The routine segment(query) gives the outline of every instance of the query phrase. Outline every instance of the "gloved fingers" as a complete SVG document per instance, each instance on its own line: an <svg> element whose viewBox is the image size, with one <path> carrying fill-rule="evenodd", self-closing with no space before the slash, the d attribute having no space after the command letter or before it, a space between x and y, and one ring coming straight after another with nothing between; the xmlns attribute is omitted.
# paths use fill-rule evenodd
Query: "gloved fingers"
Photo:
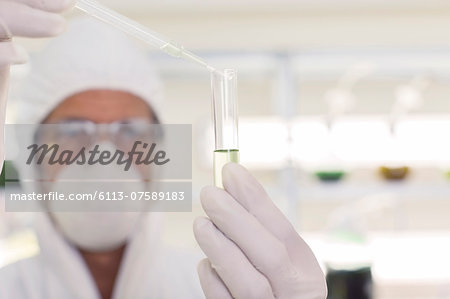
<svg viewBox="0 0 450 299"><path fill-rule="evenodd" d="M298 246L298 241L301 239L293 226L279 209L275 205L259 182L241 165L234 163L228 163L223 169L223 182L225 190L247 210L251 214L255 216L264 227L268 230L290 249L292 243Z"/></svg>
<svg viewBox="0 0 450 299"><path fill-rule="evenodd" d="M217 273L212 267L208 259L204 259L199 262L197 270L200 280L201 286L205 295L206 299L233 299L223 282L220 278Z"/></svg>
<svg viewBox="0 0 450 299"><path fill-rule="evenodd" d="M206 213L219 230L237 245L254 266L258 270L267 277L271 284L275 295L285 290L287 285L298 280L299 274L291 260L285 245L277 238L273 235L252 215L244 208L230 195L224 190L214 187L204 187L201 193L201 203Z"/></svg>
<svg viewBox="0 0 450 299"><path fill-rule="evenodd" d="M12 38L12 34L3 19L0 18L0 42L10 41Z"/></svg>
<svg viewBox="0 0 450 299"><path fill-rule="evenodd" d="M43 10L49 12L60 13L66 11L74 6L76 2L75 0L12 0L14 1L22 3L36 9Z"/></svg>
<svg viewBox="0 0 450 299"><path fill-rule="evenodd" d="M10 41L8 42L0 42L0 67L6 66L8 65L25 63L28 59L28 55L24 48L20 46L14 44Z"/></svg>
<svg viewBox="0 0 450 299"><path fill-rule="evenodd" d="M194 234L202 250L208 257L215 270L234 298L243 299L274 299L272 289L269 282L250 262L242 251L229 239L220 231L219 231L209 219L201 217L196 219L194 226Z"/></svg>
<svg viewBox="0 0 450 299"><path fill-rule="evenodd" d="M32 8L22 3L7 1L0 1L0 20L6 25L13 36L34 37L49 37L57 35L63 32L65 28L65 19L60 15Z"/></svg>
<svg viewBox="0 0 450 299"><path fill-rule="evenodd" d="M310 278L317 278L324 282L323 273L312 251L306 242L300 237L286 217L283 214L274 204L261 185L243 166L235 163L228 163L223 169L223 181L226 191L246 209L251 214L269 231L284 244L292 262L300 272L302 276L302 280L307 280Z"/></svg>

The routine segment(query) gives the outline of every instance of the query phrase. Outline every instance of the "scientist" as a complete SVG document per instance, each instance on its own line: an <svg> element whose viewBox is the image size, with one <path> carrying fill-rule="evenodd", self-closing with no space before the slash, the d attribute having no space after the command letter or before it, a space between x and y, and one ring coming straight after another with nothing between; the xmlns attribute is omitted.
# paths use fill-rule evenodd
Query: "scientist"
<svg viewBox="0 0 450 299"><path fill-rule="evenodd" d="M37 256L17 262L0 270L0 298L66 299L77 298L90 299L191 298L226 299L237 298L247 299L290 298L321 299L326 297L326 285L323 274L311 250L280 211L275 206L262 187L245 168L236 164L227 164L223 170L224 190L213 187L205 187L201 193L201 201L207 216L197 219L194 224L194 234L201 248L207 257L199 262L197 268L203 295L198 284L192 259L186 255L163 248L159 236L159 222L156 213L136 216L120 213L94 218L88 215L60 217L43 213L38 215L36 227L40 250ZM57 123L72 119L95 123L111 123L144 118L153 123L157 123L160 104L158 81L144 53L134 47L116 32L91 22L79 21L68 26L67 32L51 42L47 48L32 61L31 70L18 97L18 123ZM74 5L68 0L0 0L0 68L1 124L5 121L6 98L10 65L27 61L27 54L12 41L13 36L34 37L50 37L65 32L65 21L59 14ZM3 160L3 145L0 153Z"/></svg>

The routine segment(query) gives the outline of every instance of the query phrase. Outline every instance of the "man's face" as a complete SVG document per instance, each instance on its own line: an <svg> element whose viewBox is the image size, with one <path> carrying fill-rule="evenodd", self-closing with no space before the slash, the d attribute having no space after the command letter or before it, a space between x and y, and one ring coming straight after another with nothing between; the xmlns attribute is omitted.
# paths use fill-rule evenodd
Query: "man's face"
<svg viewBox="0 0 450 299"><path fill-rule="evenodd" d="M117 122L122 122L126 123L130 120L144 120L149 123L156 123L157 120L153 111L145 101L135 95L125 92L113 90L91 90L76 94L66 99L53 110L50 113L42 123L47 124L62 123L75 121L80 122L88 122L98 124L107 124ZM44 167L42 170L53 178L59 174L64 166L54 165L50 167ZM77 142L66 149L74 149L83 142ZM139 172L146 173L146 169L138 165ZM56 142L64 148L62 139ZM127 153L128 148L119 148Z"/></svg>
<svg viewBox="0 0 450 299"><path fill-rule="evenodd" d="M133 124L132 120L143 120L149 124L157 122L154 112L146 102L138 97L126 92L107 90L93 90L76 94L66 99L51 112L42 123L47 124L65 124L79 128L78 124L106 124L98 127L108 128L108 124L124 123L127 127ZM57 227L62 231L66 238L79 247L87 251L109 251L123 245L131 234L140 218L140 213L64 213L51 212L51 216ZM110 185L97 181L95 186L91 184L86 184L82 183L56 184L52 182L44 187L45 192L60 190L65 194L80 192L92 194L98 190L107 191ZM57 134L61 139L55 139L55 143L69 145L68 149L84 146L84 139L77 136L85 136L77 130L70 130L66 137ZM109 167L96 165L94 169L88 168L93 172L87 172L84 168L82 173L74 173L85 180L103 178L103 172L111 171ZM129 145L126 137L118 138L103 132L96 137L98 142L106 141L106 139L125 152L124 146ZM43 164L42 170L53 179L59 177L63 171L71 167L64 165L53 165ZM144 180L150 179L149 169L141 165L136 165L137 175ZM114 182L114 190L129 191L128 185L134 187L139 185L123 182ZM130 128L122 133L131 139L135 136ZM128 173L123 172L123 179L137 179ZM104 231L105 226L109 229ZM138 126L139 122L134 124Z"/></svg>
<svg viewBox="0 0 450 299"><path fill-rule="evenodd" d="M111 90L92 90L76 94L66 99L51 112L44 121L44 123L56 123L67 120L88 120L97 123L109 123L128 119L139 118L143 118L148 119L151 123L156 121L154 113L145 101L134 95L126 92Z"/></svg>

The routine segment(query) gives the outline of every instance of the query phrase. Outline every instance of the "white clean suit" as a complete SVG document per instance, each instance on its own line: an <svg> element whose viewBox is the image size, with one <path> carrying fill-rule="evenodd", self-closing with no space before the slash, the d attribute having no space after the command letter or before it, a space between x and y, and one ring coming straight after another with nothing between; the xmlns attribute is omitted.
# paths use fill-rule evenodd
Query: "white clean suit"
<svg viewBox="0 0 450 299"><path fill-rule="evenodd" d="M23 81L11 95L12 102L15 102L18 113L15 119L16 123L38 124L59 104L70 95L89 90L102 89L126 91L143 99L160 118L161 111L160 82L147 52L138 47L121 32L92 19L81 18L70 23L65 33L49 42L45 50L35 55L31 61L29 71ZM86 265L77 249L65 240L46 214L37 214L35 227L40 249L39 255L15 263L0 269L0 299L100 299L100 294ZM125 252L113 292L113 299L145 299L204 298L195 269L201 256L194 257L163 247L159 237L156 213L145 218L130 240ZM6 80L0 80L0 84L6 85Z"/></svg>
<svg viewBox="0 0 450 299"><path fill-rule="evenodd" d="M36 223L35 227L40 248L40 253L36 256L9 265L0 270L0 299L101 299L100 294L91 275L78 250L68 243L54 226L47 215L39 214L36 218ZM199 257L194 255L168 249L161 244L158 221L153 215L149 214L144 219L127 246L113 291L113 299L147 299L204 298L196 273L196 267Z"/></svg>

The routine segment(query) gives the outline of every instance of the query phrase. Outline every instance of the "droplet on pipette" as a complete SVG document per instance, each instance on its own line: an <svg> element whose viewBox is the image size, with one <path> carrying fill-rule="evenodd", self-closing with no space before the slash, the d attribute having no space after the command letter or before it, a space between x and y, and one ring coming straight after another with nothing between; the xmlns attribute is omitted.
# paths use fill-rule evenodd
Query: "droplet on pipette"
<svg viewBox="0 0 450 299"><path fill-rule="evenodd" d="M170 55L174 57L181 58L183 50L183 47L181 47L175 44L176 43L169 42L160 48L161 50Z"/></svg>
<svg viewBox="0 0 450 299"><path fill-rule="evenodd" d="M196 64L205 67L211 72L217 72L216 69L211 66L199 57L188 51L185 51L183 46L180 46L175 43L171 42L169 42L160 48L161 50L170 55L177 58L183 58Z"/></svg>

